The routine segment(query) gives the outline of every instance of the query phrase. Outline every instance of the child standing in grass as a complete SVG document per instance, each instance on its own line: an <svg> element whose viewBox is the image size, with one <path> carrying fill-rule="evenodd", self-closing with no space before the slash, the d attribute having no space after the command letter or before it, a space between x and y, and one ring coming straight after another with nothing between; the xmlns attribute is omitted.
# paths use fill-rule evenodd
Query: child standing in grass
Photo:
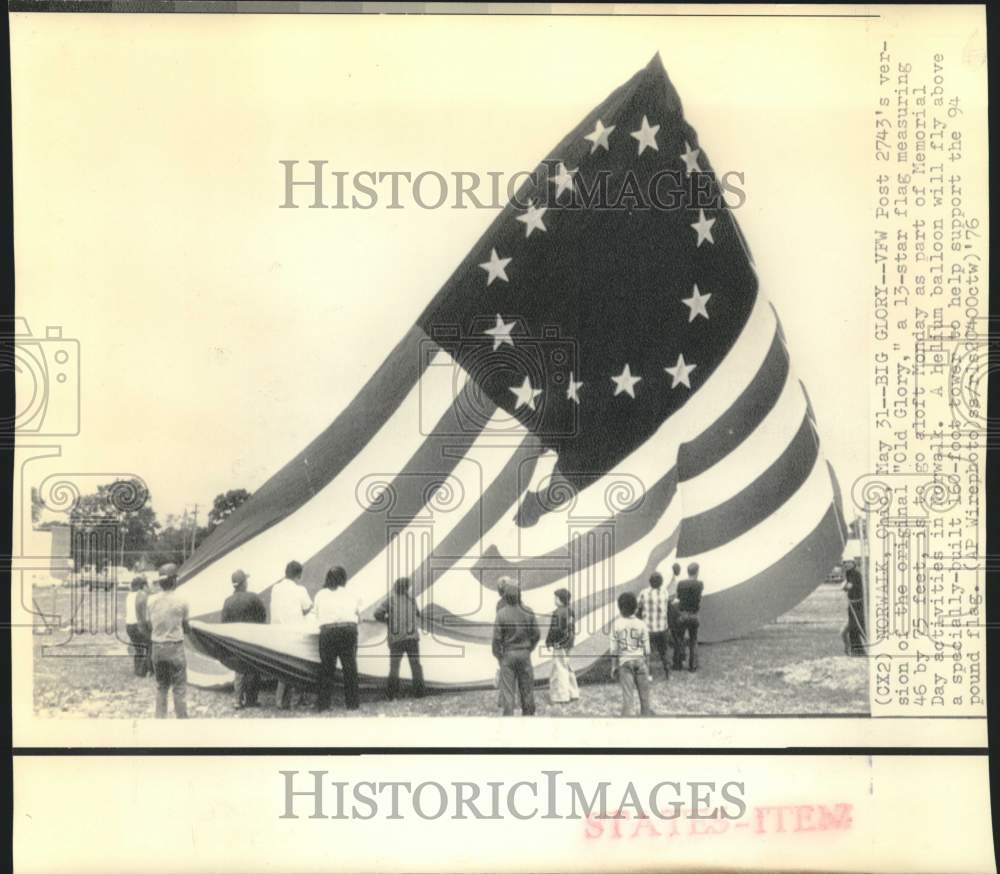
<svg viewBox="0 0 1000 874"><path fill-rule="evenodd" d="M648 660L650 653L650 643L646 624L635 616L638 604L635 594L626 592L619 595L617 602L620 615L613 620L609 636L612 661L612 677L617 676L622 690L622 716L635 716L637 697L639 706L639 714L643 716L654 715L649 703L649 695L651 676Z"/></svg>

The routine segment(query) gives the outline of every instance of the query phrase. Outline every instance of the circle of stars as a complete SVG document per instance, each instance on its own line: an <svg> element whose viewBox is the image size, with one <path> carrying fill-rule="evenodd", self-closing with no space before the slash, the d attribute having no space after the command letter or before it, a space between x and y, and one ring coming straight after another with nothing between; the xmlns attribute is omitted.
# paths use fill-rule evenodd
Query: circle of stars
<svg viewBox="0 0 1000 874"><path fill-rule="evenodd" d="M637 128L628 133L636 143L638 159L645 153L660 153L660 145L657 139L661 126L644 114ZM625 142L615 137L616 125L606 125L597 117L592 131L583 137L590 145L589 154L593 156L600 151L610 152L614 143ZM624 361L621 373L608 375L613 395L636 399L636 388L645 377L632 372L630 363ZM495 281L510 282L507 271L514 260L514 256L502 256L492 247L488 259L478 265L486 274L486 287L491 286ZM514 218L524 226L526 240L532 239L535 231L545 234L549 229L545 223L546 207L537 206L534 200L529 200L526 208ZM691 390L691 376L698 364L688 362L680 352L674 364L662 367L669 380L669 390L684 388ZM708 305L713 294L702 292L695 283L689 296L680 300L687 308L687 324L701 318L711 320ZM532 385L529 376L525 376L521 384L508 387L515 399L514 411L524 408L534 411L543 390ZM504 345L515 346L513 332L516 322L506 320L497 312L495 326L482 332L492 339L494 352ZM698 220L690 225L695 234L693 242L695 248L716 243L712 231L717 219L699 208ZM568 168L563 161L557 161L555 174L548 177L555 190L555 201L565 193L574 191L574 177L580 167ZM703 172L699 162L700 150L684 140L684 151L674 157L683 164L685 176ZM565 400L580 406L582 389L586 384L570 371L565 393Z"/></svg>

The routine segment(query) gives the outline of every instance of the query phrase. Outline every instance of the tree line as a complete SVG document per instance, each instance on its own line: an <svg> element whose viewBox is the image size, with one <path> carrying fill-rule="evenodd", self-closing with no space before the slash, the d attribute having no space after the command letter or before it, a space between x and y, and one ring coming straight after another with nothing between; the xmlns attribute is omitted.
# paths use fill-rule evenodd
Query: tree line
<svg viewBox="0 0 1000 874"><path fill-rule="evenodd" d="M216 496L202 526L198 524L196 515L185 510L184 514L167 514L161 522L153 508L150 493L139 480L116 480L100 485L95 492L79 496L62 519L42 519L47 506L36 488L31 491L33 526L41 531L59 524L69 524L73 531L73 558L78 570L85 565L95 565L99 572L106 564L122 564L130 569L141 566L155 568L169 562L180 564L226 519L250 497L250 492L242 488L229 490ZM106 549L86 554L78 544L88 539L77 534L108 535L112 532L115 554Z"/></svg>

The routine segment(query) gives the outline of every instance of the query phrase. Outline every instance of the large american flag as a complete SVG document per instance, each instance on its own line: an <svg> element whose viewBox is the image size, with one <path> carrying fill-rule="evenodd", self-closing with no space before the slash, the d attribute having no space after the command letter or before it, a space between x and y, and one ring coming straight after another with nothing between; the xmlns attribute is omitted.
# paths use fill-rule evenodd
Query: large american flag
<svg viewBox="0 0 1000 874"><path fill-rule="evenodd" d="M551 612L555 588L570 588L577 616L579 670L606 652L606 632L619 592L641 590L652 571L697 560L705 585L701 638L709 642L745 634L800 602L840 558L845 532L836 482L819 449L815 419L803 386L791 374L785 341L776 313L762 294L753 261L696 131L684 119L681 102L657 57L604 100L545 157L367 384L324 432L265 484L182 567L182 585L197 621L193 637L203 655L192 663L194 677L208 683L224 669L204 653L234 667L247 662L280 675L307 680L317 669L316 628L216 625L232 569L244 568L265 596L292 557L305 564L304 585L315 594L332 564L344 565L356 592L374 609L397 576L410 575L425 621L422 649L428 681L444 685L490 683L496 670L489 647L500 575L519 580L525 602L543 616ZM385 626L363 623L359 656L362 674L386 674ZM541 678L548 665L538 653Z"/></svg>

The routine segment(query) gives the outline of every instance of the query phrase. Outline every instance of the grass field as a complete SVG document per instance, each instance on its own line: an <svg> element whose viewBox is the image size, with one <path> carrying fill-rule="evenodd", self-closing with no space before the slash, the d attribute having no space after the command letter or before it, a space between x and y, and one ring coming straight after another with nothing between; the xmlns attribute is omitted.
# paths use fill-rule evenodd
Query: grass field
<svg viewBox="0 0 1000 874"><path fill-rule="evenodd" d="M743 639L701 646L698 672L673 672L665 683L659 666L655 666L652 702L657 715L792 715L825 714L860 715L868 713L868 660L844 656L839 633L847 609L839 587L822 586L792 611ZM36 715L64 718L151 718L154 714L154 682L134 677L126 646L112 631L73 635L63 627L34 637L34 703ZM351 716L489 716L497 714L497 691L436 691L419 700L408 698L388 703L379 688L362 688L362 709ZM286 713L273 708L273 690L264 690L259 708L235 712L230 692L192 688L188 692L189 713L192 718L281 718L316 717L307 700ZM536 691L539 716L598 717L618 715L621 691L602 671L591 681L581 684L581 699L571 704L551 705L543 687ZM98 623L113 629L112 605L123 612L124 591L113 600L95 592L86 617L89 628ZM64 588L35 591L36 609L65 618L69 615L70 592ZM327 718L347 716L338 700ZM124 638L124 624L120 614L116 620Z"/></svg>

